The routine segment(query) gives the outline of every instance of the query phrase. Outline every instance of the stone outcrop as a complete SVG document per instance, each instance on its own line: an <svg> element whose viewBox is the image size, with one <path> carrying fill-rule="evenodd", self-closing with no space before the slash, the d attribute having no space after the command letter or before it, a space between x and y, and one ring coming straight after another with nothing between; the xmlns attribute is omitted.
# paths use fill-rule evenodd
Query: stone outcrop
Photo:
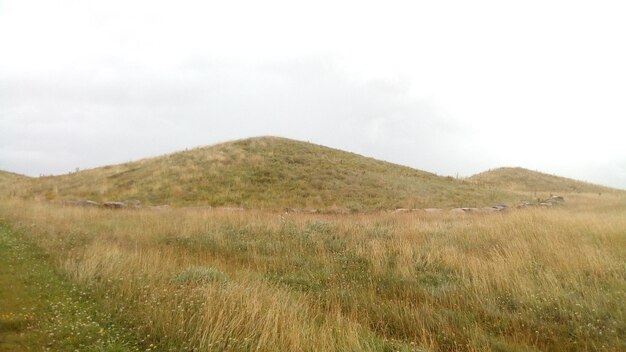
<svg viewBox="0 0 626 352"><path fill-rule="evenodd" d="M60 202L62 203L61 204L65 206L71 206L90 207L99 207L102 205L92 200L64 200Z"/></svg>
<svg viewBox="0 0 626 352"><path fill-rule="evenodd" d="M564 202L564 198L562 196L558 196L554 195L544 201L544 203L559 204Z"/></svg>
<svg viewBox="0 0 626 352"><path fill-rule="evenodd" d="M94 201L88 200L80 200L75 203L76 206L87 207L99 207L102 206L98 203Z"/></svg>
<svg viewBox="0 0 626 352"><path fill-rule="evenodd" d="M122 202L116 202L111 201L107 202L104 202L103 205L104 208L115 209L120 209L127 208L127 204Z"/></svg>
<svg viewBox="0 0 626 352"><path fill-rule="evenodd" d="M545 208L564 204L565 200L562 196L554 195L553 195L548 198L544 200L542 200L538 199L536 203L535 203L528 201L524 201L520 203L516 206L516 208L521 209L531 207L545 207Z"/></svg>

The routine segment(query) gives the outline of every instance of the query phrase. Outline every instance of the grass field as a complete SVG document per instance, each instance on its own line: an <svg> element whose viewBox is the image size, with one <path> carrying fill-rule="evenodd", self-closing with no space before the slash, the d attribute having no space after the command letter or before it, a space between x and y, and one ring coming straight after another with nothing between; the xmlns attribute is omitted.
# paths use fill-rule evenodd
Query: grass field
<svg viewBox="0 0 626 352"><path fill-rule="evenodd" d="M566 206L546 209L523 209L500 213L455 214L418 212L395 214L386 212L348 215L284 214L280 212L177 208L162 211L85 209L32 201L7 200L0 203L0 213L12 228L40 250L59 272L89 294L99 307L162 351L597 351L622 351L626 349L626 200L622 195L566 194Z"/></svg>

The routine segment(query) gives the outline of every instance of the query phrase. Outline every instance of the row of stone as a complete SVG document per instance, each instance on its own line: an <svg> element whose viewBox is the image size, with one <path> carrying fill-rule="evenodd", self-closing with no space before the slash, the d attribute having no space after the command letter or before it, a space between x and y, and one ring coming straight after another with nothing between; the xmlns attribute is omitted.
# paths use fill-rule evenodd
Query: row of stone
<svg viewBox="0 0 626 352"><path fill-rule="evenodd" d="M126 202L110 201L100 203L90 200L77 200L75 201L63 201L64 205L87 207L107 208L109 209L142 208L142 203L136 200ZM463 207L450 209L449 211L457 213L484 212L499 212L508 210L510 208L505 204L497 204L490 207ZM552 196L547 199L543 200L538 199L536 203L525 201L515 205L517 209L537 206L542 207L549 207L563 203L565 199L561 196ZM393 213L420 212L440 212L446 210L441 208L401 208L393 210ZM317 210L290 208L286 208L284 213L317 213ZM165 209L170 207L167 205L161 205L157 206L149 206L148 209ZM226 210L243 210L243 208L219 208Z"/></svg>
<svg viewBox="0 0 626 352"><path fill-rule="evenodd" d="M562 204L565 199L561 196L554 195L544 200L538 199L537 202L524 201L514 206L519 209L530 207L550 207ZM497 204L490 207L465 207L449 209L450 212L460 213L479 212L497 212L509 210L509 206L505 204ZM417 208L410 209L406 208L401 208L393 211L393 213L420 212L440 212L446 210L441 208L427 208L423 209Z"/></svg>
<svg viewBox="0 0 626 352"><path fill-rule="evenodd" d="M141 202L136 200L127 202L113 201L108 201L101 203L96 202L91 200L77 200L73 201L63 201L63 205L74 206L86 207L103 208L114 209L137 208L141 208L142 206Z"/></svg>
<svg viewBox="0 0 626 352"><path fill-rule="evenodd" d="M562 204L564 202L564 198L561 196L554 195L544 200L539 199L535 202L525 201L517 205L517 208L536 207L551 207L553 206Z"/></svg>
<svg viewBox="0 0 626 352"><path fill-rule="evenodd" d="M450 212L460 213L479 212L495 212L507 210L508 206L503 204L499 204L494 206L477 208L478 207L465 207L449 209ZM405 208L394 209L393 213L419 212L441 212L447 210L440 208L413 208L411 209Z"/></svg>

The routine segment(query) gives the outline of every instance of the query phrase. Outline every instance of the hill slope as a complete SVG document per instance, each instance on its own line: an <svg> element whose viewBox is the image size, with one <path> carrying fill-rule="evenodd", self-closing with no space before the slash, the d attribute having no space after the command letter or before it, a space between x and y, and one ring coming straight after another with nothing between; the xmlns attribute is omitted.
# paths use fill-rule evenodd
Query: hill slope
<svg viewBox="0 0 626 352"><path fill-rule="evenodd" d="M558 176L547 174L518 167L514 168L506 167L494 169L471 176L469 180L479 185L514 191L533 192L556 192L567 193L571 192L582 193L606 193L619 192L619 190Z"/></svg>
<svg viewBox="0 0 626 352"><path fill-rule="evenodd" d="M116 200L138 199L146 204L236 206L255 208L281 209L285 207L316 208L341 207L362 210L404 207L469 206L486 205L516 197L509 193L489 190L471 183L429 173L318 145L276 137L259 137L230 142L118 165L102 167L62 176L43 177L26 181L20 186L19 195L26 198Z"/></svg>
<svg viewBox="0 0 626 352"><path fill-rule="evenodd" d="M6 171L0 170L0 182L4 182L28 178L27 176L22 175Z"/></svg>
<svg viewBox="0 0 626 352"><path fill-rule="evenodd" d="M12 191L17 188L17 185L22 183L30 178L26 176L5 171L0 170L0 194L4 194Z"/></svg>

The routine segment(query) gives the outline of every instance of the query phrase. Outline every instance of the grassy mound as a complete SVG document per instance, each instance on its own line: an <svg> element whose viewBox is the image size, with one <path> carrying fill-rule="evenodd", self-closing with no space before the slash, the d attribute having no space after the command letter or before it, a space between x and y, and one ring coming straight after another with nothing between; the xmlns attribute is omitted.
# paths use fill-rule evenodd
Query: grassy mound
<svg viewBox="0 0 626 352"><path fill-rule="evenodd" d="M72 199L91 199L96 201L137 199L146 204L236 206L250 208L281 209L286 207L323 209L336 208L359 210L424 207L473 206L487 205L516 198L512 193L491 190L473 183L446 177L314 144L276 137L260 137L224 143L118 165L107 166L65 175L23 180L13 189L21 198Z"/></svg>
<svg viewBox="0 0 626 352"><path fill-rule="evenodd" d="M470 177L469 180L479 185L505 190L531 192L550 192L573 193L613 193L622 191L602 186L558 176L548 174L517 167L515 168L504 167L480 173Z"/></svg>

